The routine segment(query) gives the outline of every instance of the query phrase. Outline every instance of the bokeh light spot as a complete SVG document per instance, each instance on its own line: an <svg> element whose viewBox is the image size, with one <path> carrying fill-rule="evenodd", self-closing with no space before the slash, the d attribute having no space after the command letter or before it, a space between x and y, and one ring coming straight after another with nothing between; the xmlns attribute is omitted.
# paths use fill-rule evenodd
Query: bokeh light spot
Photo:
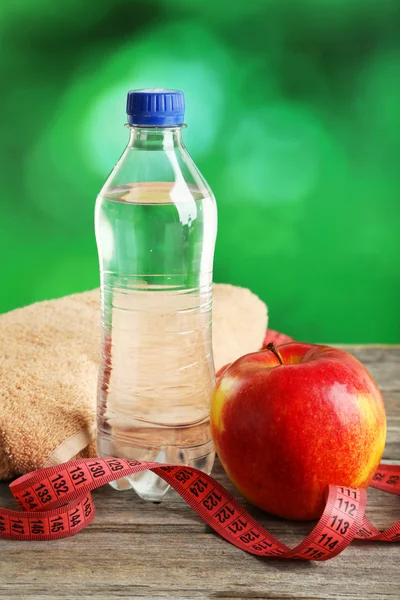
<svg viewBox="0 0 400 600"><path fill-rule="evenodd" d="M253 200L265 204L288 203L298 201L313 190L318 180L321 161L320 154L321 150L320 141L322 134L321 126L311 112L292 104L283 102L278 104L273 104L243 120L234 135L231 147L232 158L229 176L239 184L239 179L245 180L246 191Z"/></svg>

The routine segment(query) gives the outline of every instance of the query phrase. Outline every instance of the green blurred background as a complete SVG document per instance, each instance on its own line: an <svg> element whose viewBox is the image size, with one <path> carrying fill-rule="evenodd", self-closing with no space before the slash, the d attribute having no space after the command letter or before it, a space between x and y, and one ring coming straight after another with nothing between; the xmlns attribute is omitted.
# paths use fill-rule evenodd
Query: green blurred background
<svg viewBox="0 0 400 600"><path fill-rule="evenodd" d="M184 89L187 101L186 145L216 194L219 210L219 232L215 263L215 281L248 286L269 304L270 326L307 341L400 343L399 299L400 125L400 2L396 0L144 0L3 0L0 18L1 41L0 156L1 281L0 312L41 300L98 286L98 265L93 229L94 198L127 141L124 110L126 90L136 87L164 87Z"/></svg>

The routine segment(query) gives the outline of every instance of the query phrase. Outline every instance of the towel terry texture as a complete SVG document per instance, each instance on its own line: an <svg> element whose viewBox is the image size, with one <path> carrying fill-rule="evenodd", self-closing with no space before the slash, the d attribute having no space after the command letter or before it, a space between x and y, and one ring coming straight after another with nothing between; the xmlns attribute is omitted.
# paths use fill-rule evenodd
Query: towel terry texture
<svg viewBox="0 0 400 600"><path fill-rule="evenodd" d="M54 300L38 303L0 315L0 479L7 479L41 467L60 463L76 456L96 456L95 433L96 393L99 357L100 333L100 312L99 289ZM216 369L246 353L261 347L267 325L267 309L264 303L247 289L224 284L213 284L213 348Z"/></svg>

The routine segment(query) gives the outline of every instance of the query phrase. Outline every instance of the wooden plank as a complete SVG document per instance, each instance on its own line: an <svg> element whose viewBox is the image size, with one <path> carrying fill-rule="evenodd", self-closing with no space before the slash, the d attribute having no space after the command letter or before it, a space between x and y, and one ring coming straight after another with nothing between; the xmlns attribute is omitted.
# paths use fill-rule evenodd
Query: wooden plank
<svg viewBox="0 0 400 600"><path fill-rule="evenodd" d="M18 600L73 599L146 598L185 599L225 598L249 600L265 599L364 600L369 597L384 599L398 599L400 577L399 546L395 544L356 542L336 559L325 563L307 563L258 559L242 552L221 539L174 493L162 504L156 505L141 500L131 492L116 492L108 486L94 492L97 514L93 524L76 537L47 543L0 541L0 599ZM388 413L388 439L384 459L400 463L400 388L398 384L400 355L400 348L358 348L349 348L366 363L382 388ZM370 489L367 514L377 527L386 527L400 517L398 497ZM250 511L270 532L292 546L310 531L312 525L279 520L249 506ZM212 474L238 497L218 462ZM14 504L6 485L0 483L0 504L12 508Z"/></svg>

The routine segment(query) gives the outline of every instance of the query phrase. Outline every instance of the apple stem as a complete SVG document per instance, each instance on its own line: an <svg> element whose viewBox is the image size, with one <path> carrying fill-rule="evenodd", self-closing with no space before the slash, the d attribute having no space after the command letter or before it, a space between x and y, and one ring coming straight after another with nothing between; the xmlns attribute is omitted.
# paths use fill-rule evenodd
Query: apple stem
<svg viewBox="0 0 400 600"><path fill-rule="evenodd" d="M283 359L277 347L274 342L270 342L266 347L265 349L268 350L272 351L278 359L281 365L285 364L284 363Z"/></svg>

